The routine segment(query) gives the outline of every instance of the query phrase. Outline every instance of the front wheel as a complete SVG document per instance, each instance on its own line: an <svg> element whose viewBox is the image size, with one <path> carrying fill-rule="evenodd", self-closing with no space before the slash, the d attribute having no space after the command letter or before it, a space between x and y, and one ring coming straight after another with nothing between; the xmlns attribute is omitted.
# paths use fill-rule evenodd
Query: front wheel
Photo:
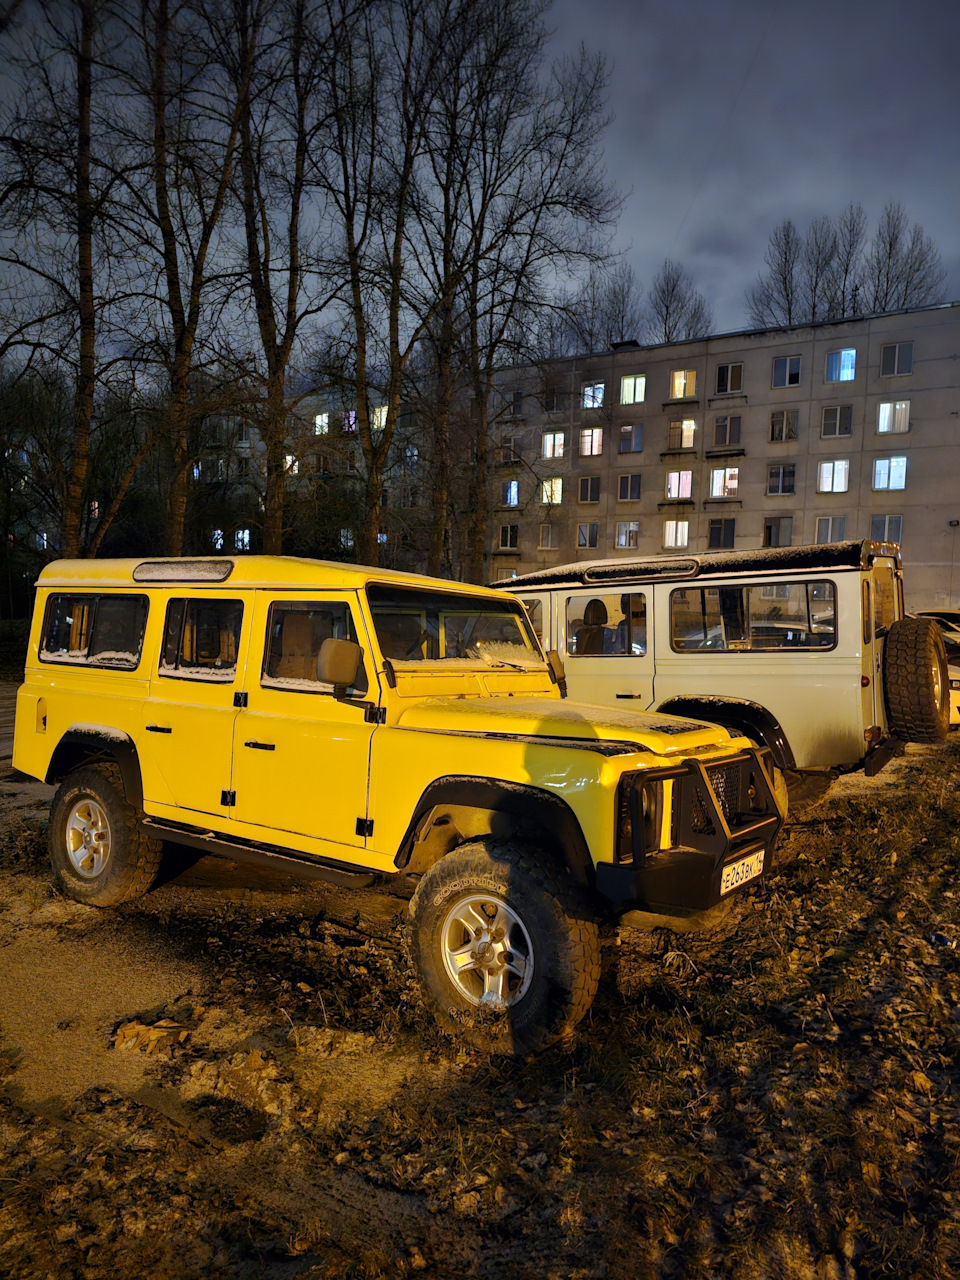
<svg viewBox="0 0 960 1280"><path fill-rule="evenodd" d="M442 1027L477 1048L504 1053L536 1052L565 1035L581 1020L594 998L600 971L598 928L588 903L566 874L538 855L507 842L485 841L462 846L434 865L421 881L411 901L408 946L426 1004Z"/></svg>
<svg viewBox="0 0 960 1280"><path fill-rule="evenodd" d="M126 799L118 767L110 763L100 763L75 769L64 778L52 802L49 832L49 848L55 881L60 891L76 900L98 906L113 906L147 893L161 864L162 842L146 836L139 826L139 813Z"/></svg>

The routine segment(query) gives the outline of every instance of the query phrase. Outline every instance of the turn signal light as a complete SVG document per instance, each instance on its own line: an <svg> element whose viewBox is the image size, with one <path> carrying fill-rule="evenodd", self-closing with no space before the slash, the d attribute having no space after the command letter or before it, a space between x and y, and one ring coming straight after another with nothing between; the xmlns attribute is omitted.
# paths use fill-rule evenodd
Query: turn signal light
<svg viewBox="0 0 960 1280"><path fill-rule="evenodd" d="M882 736L882 732L879 726L872 726L864 731L864 738L867 743L872 743L880 740Z"/></svg>
<svg viewBox="0 0 960 1280"><path fill-rule="evenodd" d="M862 675L860 683L863 688L869 687L870 683L870 677L867 675Z"/></svg>

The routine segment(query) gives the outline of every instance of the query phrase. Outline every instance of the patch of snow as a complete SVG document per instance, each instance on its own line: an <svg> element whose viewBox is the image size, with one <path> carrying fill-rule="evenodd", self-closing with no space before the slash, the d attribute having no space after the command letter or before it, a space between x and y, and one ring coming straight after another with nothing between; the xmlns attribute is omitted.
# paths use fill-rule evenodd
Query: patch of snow
<svg viewBox="0 0 960 1280"><path fill-rule="evenodd" d="M130 735L124 732L111 727L98 724L79 722L71 725L68 732L78 732L101 738L109 741L124 742L130 741Z"/></svg>

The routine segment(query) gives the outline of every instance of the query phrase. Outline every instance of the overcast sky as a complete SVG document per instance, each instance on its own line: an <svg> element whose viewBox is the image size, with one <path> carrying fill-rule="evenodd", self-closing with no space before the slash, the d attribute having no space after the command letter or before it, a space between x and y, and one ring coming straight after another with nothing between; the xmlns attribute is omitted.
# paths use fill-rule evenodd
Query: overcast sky
<svg viewBox="0 0 960 1280"><path fill-rule="evenodd" d="M627 192L618 241L645 286L667 256L681 261L714 308L716 332L747 327L743 292L757 277L770 231L787 215L802 230L817 213L837 214L853 200L863 203L871 229L887 199L897 199L937 242L948 274L947 300L960 300L960 0L633 0L556 0L551 15L559 48L583 44L605 52L612 66L610 105L615 117L606 137L606 171Z"/></svg>

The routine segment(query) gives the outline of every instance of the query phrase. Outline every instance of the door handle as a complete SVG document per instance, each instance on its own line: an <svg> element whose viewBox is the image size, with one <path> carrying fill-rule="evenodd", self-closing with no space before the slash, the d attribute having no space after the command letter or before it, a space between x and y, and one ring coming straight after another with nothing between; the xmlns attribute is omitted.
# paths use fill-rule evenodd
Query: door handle
<svg viewBox="0 0 960 1280"><path fill-rule="evenodd" d="M614 696L619 700L630 699L642 699L645 695L638 693L618 693Z"/></svg>
<svg viewBox="0 0 960 1280"><path fill-rule="evenodd" d="M249 748L267 751L275 751L275 744L259 742L254 740L248 740L244 742L244 746Z"/></svg>
<svg viewBox="0 0 960 1280"><path fill-rule="evenodd" d="M168 726L164 726L156 724L149 724L145 726L146 731L164 734L172 734L172 728Z"/></svg>

